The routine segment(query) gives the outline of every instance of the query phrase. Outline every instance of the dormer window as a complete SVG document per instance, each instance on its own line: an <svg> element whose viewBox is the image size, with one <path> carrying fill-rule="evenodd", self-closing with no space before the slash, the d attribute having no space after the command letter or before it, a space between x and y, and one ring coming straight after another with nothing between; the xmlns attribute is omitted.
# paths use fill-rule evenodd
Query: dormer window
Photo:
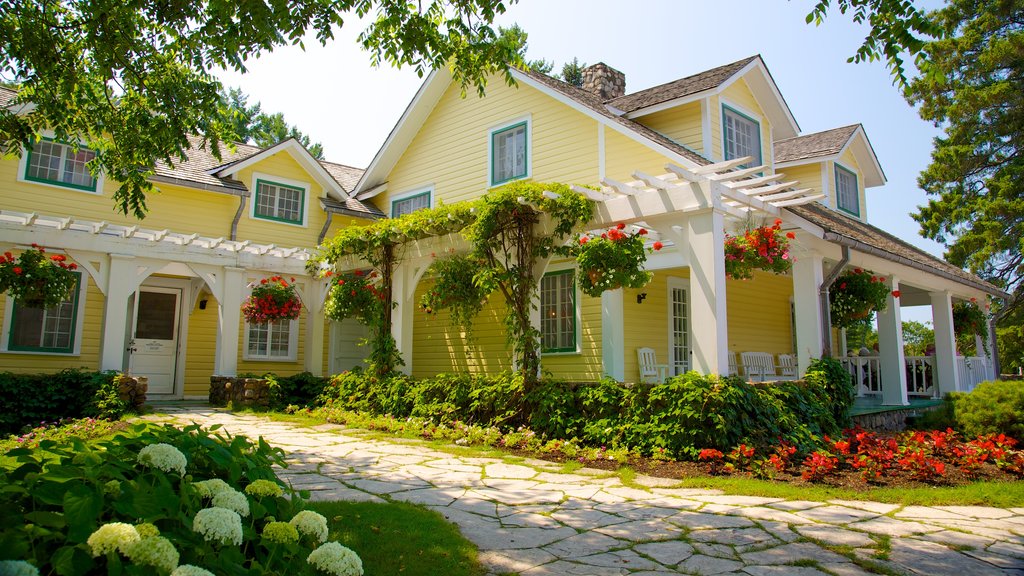
<svg viewBox="0 0 1024 576"><path fill-rule="evenodd" d="M28 150L24 180L43 183L96 193L98 183L88 170L87 163L95 158L96 154L93 150L82 148L75 149L70 145L43 138Z"/></svg>
<svg viewBox="0 0 1024 576"><path fill-rule="evenodd" d="M303 224L304 216L304 208L306 192L303 188L266 180L257 179L253 217L294 224Z"/></svg>
<svg viewBox="0 0 1024 576"><path fill-rule="evenodd" d="M856 175L857 174L835 163L835 180L837 205L839 209L856 217L860 217L859 203L859 189Z"/></svg>
<svg viewBox="0 0 1024 576"><path fill-rule="evenodd" d="M724 160L751 156L754 160L741 166L742 168L762 165L760 124L752 118L726 106L723 106Z"/></svg>
<svg viewBox="0 0 1024 576"><path fill-rule="evenodd" d="M529 121L525 120L491 131L490 138L491 159L490 182L491 186L496 186L510 181L528 177L529 173Z"/></svg>

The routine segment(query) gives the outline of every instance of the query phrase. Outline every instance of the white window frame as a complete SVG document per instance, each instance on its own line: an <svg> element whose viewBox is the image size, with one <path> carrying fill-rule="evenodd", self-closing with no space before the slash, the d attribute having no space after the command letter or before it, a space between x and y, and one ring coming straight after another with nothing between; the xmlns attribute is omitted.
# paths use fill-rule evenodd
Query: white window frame
<svg viewBox="0 0 1024 576"><path fill-rule="evenodd" d="M544 272L544 275L538 281L538 317L541 309L541 286L544 276L554 273L563 273L570 270L573 274L574 312L575 316L574 327L574 336L575 350L543 351L543 339L542 324L536 326L541 333L539 347L542 356L553 356L576 355L581 354L582 316L582 295L579 284L579 271L573 263L568 262L548 267Z"/></svg>
<svg viewBox="0 0 1024 576"><path fill-rule="evenodd" d="M727 109L757 123L757 127L758 141L760 149L760 160L755 158L749 166L765 165L765 139L763 134L764 120L763 116L752 111L724 97L719 97L719 117L721 137L721 157L723 161L728 160L727 155L728 148L727 144L725 116Z"/></svg>
<svg viewBox="0 0 1024 576"><path fill-rule="evenodd" d="M667 308L667 334L668 354L666 362L668 366L669 377L677 375L675 371L674 352L674 343L673 306L672 293L673 289L684 289L686 296L686 313L684 329L688 340L688 350L690 357L687 361L688 370L694 370L693 353L694 347L692 323L693 307L693 301L689 278L670 276L667 279L666 296Z"/></svg>
<svg viewBox="0 0 1024 576"><path fill-rule="evenodd" d="M532 178L532 156L534 143L532 131L532 115L528 114L502 123L489 128L487 135L487 180L491 188L521 180ZM501 132L517 125L525 123L526 143L526 150L525 159L526 169L524 175L500 181L494 181L494 151L493 140L496 133Z"/></svg>
<svg viewBox="0 0 1024 576"><path fill-rule="evenodd" d="M72 357L81 356L81 344L83 337L84 319L87 302L88 283L91 278L89 274L80 268L78 272L81 276L79 284L78 305L74 322L74 328L72 352L33 351L9 350L11 325L13 319L14 299L9 295L5 295L6 300L4 311L2 330L0 337L0 353L10 354Z"/></svg>
<svg viewBox="0 0 1024 576"><path fill-rule="evenodd" d="M256 221L299 227L308 227L308 223L310 208L310 183L259 172L253 172L249 200L249 218ZM302 222L292 222L256 215L257 193L257 186L260 181L265 181L272 184L281 184L302 190L302 204L301 208L302 216Z"/></svg>
<svg viewBox="0 0 1024 576"><path fill-rule="evenodd" d="M243 360L249 361L268 362L297 362L298 333L299 329L299 319L289 320L288 356L273 356L269 355L269 339L268 342L268 354L251 354L249 344L252 324L245 322L245 329L243 349Z"/></svg>
<svg viewBox="0 0 1024 576"><path fill-rule="evenodd" d="M434 207L434 185L432 184L427 186L415 189L392 197L388 200L390 205L389 212L389 216L392 218L396 217L394 210L395 204L404 200L426 194L428 198L428 204L427 209Z"/></svg>
<svg viewBox="0 0 1024 576"><path fill-rule="evenodd" d="M105 175L101 172L96 178L95 190L89 190L69 184L63 184L50 181L43 181L26 178L29 155L29 149L23 146L21 156L18 164L17 181L33 185L43 186L62 190L94 195L103 195L105 180ZM59 144L68 145L62 142L57 142L53 130L43 130L39 134L45 138L50 139ZM81 147L88 148L83 140L77 141Z"/></svg>
<svg viewBox="0 0 1024 576"><path fill-rule="evenodd" d="M860 178L857 172L837 162L833 162L834 183L836 190L835 196L837 210L857 218L861 218ZM854 191L854 198L856 202L856 211L852 211L847 207L843 206L841 201L839 184L840 172L844 172L853 177Z"/></svg>

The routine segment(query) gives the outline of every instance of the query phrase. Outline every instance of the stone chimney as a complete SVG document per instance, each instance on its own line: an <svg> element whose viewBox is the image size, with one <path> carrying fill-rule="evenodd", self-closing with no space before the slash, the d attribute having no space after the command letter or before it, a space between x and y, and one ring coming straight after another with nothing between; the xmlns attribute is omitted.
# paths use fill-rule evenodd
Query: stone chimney
<svg viewBox="0 0 1024 576"><path fill-rule="evenodd" d="M610 67L602 62L600 62L585 68L582 72L583 80L582 89L598 96L601 100L606 101L625 95L625 74Z"/></svg>

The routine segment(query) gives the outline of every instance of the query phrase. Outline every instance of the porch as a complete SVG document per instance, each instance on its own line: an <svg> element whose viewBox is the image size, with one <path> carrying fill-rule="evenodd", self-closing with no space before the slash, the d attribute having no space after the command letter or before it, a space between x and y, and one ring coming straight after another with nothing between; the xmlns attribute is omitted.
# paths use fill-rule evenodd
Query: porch
<svg viewBox="0 0 1024 576"><path fill-rule="evenodd" d="M991 358L978 356L967 357L955 356L955 388L951 390L943 390L939 384L942 378L936 373L936 356L904 356L905 389L906 401L902 403L884 402L885 389L893 385L899 386L897 377L887 379L883 376L881 356L845 356L837 358L852 375L859 406L907 406L914 402L941 398L947 391L970 392L981 382L995 379L994 365Z"/></svg>

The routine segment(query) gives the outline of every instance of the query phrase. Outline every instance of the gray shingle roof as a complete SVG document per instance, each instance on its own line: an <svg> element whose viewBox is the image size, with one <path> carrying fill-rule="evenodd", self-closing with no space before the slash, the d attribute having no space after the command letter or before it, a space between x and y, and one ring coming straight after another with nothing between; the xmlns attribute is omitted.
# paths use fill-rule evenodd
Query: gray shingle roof
<svg viewBox="0 0 1024 576"><path fill-rule="evenodd" d="M332 198L321 198L321 203L325 210L331 212L366 218L383 218L387 216L369 200L358 200L354 198L350 198L344 201L340 201Z"/></svg>
<svg viewBox="0 0 1024 576"><path fill-rule="evenodd" d="M788 207L786 209L831 233L856 242L867 247L878 251L877 255L892 261L906 264L925 271L935 271L965 285L981 290L998 297L1007 297L1006 293L994 285L978 277L928 253L876 227L855 219L816 202L807 205ZM864 251L854 246L853 250Z"/></svg>
<svg viewBox="0 0 1024 576"><path fill-rule="evenodd" d="M781 163L838 154L861 125L856 124L815 133L798 136L774 142L774 154L776 163Z"/></svg>
<svg viewBox="0 0 1024 576"><path fill-rule="evenodd" d="M644 108L718 87L723 83L748 64L760 57L755 55L742 60L721 66L670 82L610 100L605 103L627 113Z"/></svg>
<svg viewBox="0 0 1024 576"><path fill-rule="evenodd" d="M15 90L0 86L0 106L5 106L14 99L17 94Z"/></svg>

